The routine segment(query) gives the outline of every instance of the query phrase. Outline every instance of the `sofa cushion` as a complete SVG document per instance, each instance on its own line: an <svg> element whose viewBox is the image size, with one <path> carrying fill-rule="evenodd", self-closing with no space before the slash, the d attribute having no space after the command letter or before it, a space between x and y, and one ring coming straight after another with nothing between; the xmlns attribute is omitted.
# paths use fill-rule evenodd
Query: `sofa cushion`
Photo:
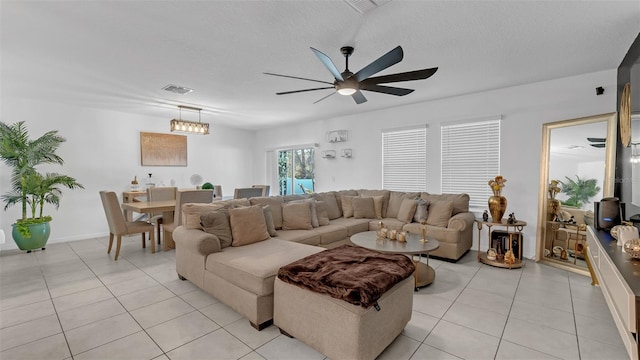
<svg viewBox="0 0 640 360"><path fill-rule="evenodd" d="M278 239L309 245L319 245L321 236L315 229L311 230L278 230Z"/></svg>
<svg viewBox="0 0 640 360"><path fill-rule="evenodd" d="M208 233L215 235L219 239L221 248L225 248L232 245L232 233L230 225L229 212L225 209L206 213L201 215L201 225L203 230Z"/></svg>
<svg viewBox="0 0 640 360"><path fill-rule="evenodd" d="M319 227L319 222L317 214L316 201L316 200L312 198L308 198L308 199L299 200L295 200L288 203L307 203L310 205L311 215L311 223L313 228L315 228Z"/></svg>
<svg viewBox="0 0 640 360"><path fill-rule="evenodd" d="M417 204L416 200L412 199L405 198L402 202L400 207L398 211L397 219L405 223L409 223L412 222L416 209Z"/></svg>
<svg viewBox="0 0 640 360"><path fill-rule="evenodd" d="M330 221L328 214L326 202L322 201L316 201L316 209L318 221L319 226L322 226L329 225Z"/></svg>
<svg viewBox="0 0 640 360"><path fill-rule="evenodd" d="M307 198L309 198L309 196L305 194L291 194L289 195L283 195L282 197L285 203L288 202L299 200L303 200Z"/></svg>
<svg viewBox="0 0 640 360"><path fill-rule="evenodd" d="M323 248L290 242L277 239L269 239L247 246L228 248L223 251L209 255L206 260L206 270L211 272L241 288L259 296L272 295L274 279L280 267L307 256L324 250Z"/></svg>
<svg viewBox="0 0 640 360"><path fill-rule="evenodd" d="M234 208L229 210L230 218L230 224L232 232L232 246L241 246L251 244L269 239L269 234L267 228L263 211L260 205Z"/></svg>
<svg viewBox="0 0 640 360"><path fill-rule="evenodd" d="M352 200L355 196L347 195L340 195L342 208L343 217L346 218L353 217L354 215L354 211L353 207Z"/></svg>
<svg viewBox="0 0 640 360"><path fill-rule="evenodd" d="M439 200L437 201L430 201L429 206L428 213L427 224L440 227L448 227L448 222L452 215L453 205L453 201L447 200Z"/></svg>
<svg viewBox="0 0 640 360"><path fill-rule="evenodd" d="M428 201L448 200L453 202L452 216L462 212L469 212L469 202L470 198L468 194L465 193L461 194L429 194L424 192L419 196Z"/></svg>
<svg viewBox="0 0 640 360"><path fill-rule="evenodd" d="M282 197L278 196L271 197L256 197L249 199L251 205L270 205L274 224L277 229L282 229L282 205L284 202Z"/></svg>
<svg viewBox="0 0 640 360"><path fill-rule="evenodd" d="M416 211L414 215L413 221L419 223L426 220L428 217L428 207L429 203L428 201L423 199L424 198L417 198L416 201Z"/></svg>
<svg viewBox="0 0 640 360"><path fill-rule="evenodd" d="M363 197L374 197L374 201L381 201L380 208L380 213L378 213L378 205L376 202L376 210L377 218L380 219L386 216L386 212L388 205L390 194L390 190L369 190L361 189L363 190L358 190L358 194ZM379 200L375 200L379 196L383 197Z"/></svg>
<svg viewBox="0 0 640 360"><path fill-rule="evenodd" d="M324 245L333 243L348 238L348 229L340 225L333 224L325 226L312 230L320 235L320 245Z"/></svg>
<svg viewBox="0 0 640 360"><path fill-rule="evenodd" d="M353 211L353 218L365 218L372 219L377 218L376 213L375 205L373 197L353 197L351 200ZM379 198L382 199L382 197Z"/></svg>
<svg viewBox="0 0 640 360"><path fill-rule="evenodd" d="M283 230L309 230L313 229L311 218L311 204L308 202L293 202L283 204Z"/></svg>
<svg viewBox="0 0 640 360"><path fill-rule="evenodd" d="M369 230L369 225L370 219L341 218L331 220L330 225L339 225L347 228L347 233L349 237L357 233L367 231Z"/></svg>
<svg viewBox="0 0 640 360"><path fill-rule="evenodd" d="M335 197L341 210L342 210L342 201L341 197L342 195L353 196L358 196L358 192L355 190L341 190L335 192Z"/></svg>
<svg viewBox="0 0 640 360"><path fill-rule="evenodd" d="M265 223L267 227L267 230L270 236L277 236L277 234L273 218L272 210L270 205L265 205L267 206L262 206L263 213L264 215Z"/></svg>
<svg viewBox="0 0 640 360"><path fill-rule="evenodd" d="M390 194L389 203L386 212L383 216L387 218L397 218L400 207L403 199L407 198L408 199L416 199L420 194L416 192L405 192L391 191Z"/></svg>
<svg viewBox="0 0 640 360"><path fill-rule="evenodd" d="M326 206L327 210L327 214L330 220L336 219L341 217L342 215L341 209L337 202L335 194L332 192L328 192L324 193L319 193L315 195L316 200L324 202Z"/></svg>

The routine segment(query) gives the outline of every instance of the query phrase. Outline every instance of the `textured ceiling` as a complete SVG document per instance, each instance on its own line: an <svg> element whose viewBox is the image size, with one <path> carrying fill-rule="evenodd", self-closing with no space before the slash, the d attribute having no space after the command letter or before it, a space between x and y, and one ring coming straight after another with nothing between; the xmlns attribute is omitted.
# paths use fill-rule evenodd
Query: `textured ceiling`
<svg viewBox="0 0 640 360"><path fill-rule="evenodd" d="M522 84L616 68L640 30L640 1L391 1L363 14L343 1L8 1L2 0L0 5L2 101L25 97L156 116L163 121L177 116L177 104L203 107L203 121L254 129L291 122L321 119ZM345 45L355 46L355 53L350 59L350 69L355 72L397 45L404 47L404 60L377 75L439 66L438 72L427 80L404 83L400 86L416 89L415 93L402 97L366 92L368 103L357 105L348 97L335 95L317 104L312 104L332 90L277 96L274 92L316 87L317 83L262 75L266 71L333 82L332 77L308 48L313 46L329 55L341 71L345 66L339 48ZM192 94L179 95L160 90L169 83L196 89Z"/></svg>

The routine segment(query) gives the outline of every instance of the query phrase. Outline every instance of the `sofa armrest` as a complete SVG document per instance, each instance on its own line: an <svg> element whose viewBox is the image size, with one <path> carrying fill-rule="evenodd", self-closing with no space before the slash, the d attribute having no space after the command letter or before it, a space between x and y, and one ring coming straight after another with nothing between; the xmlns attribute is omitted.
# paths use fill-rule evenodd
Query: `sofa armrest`
<svg viewBox="0 0 640 360"><path fill-rule="evenodd" d="M475 220L475 215L471 212L463 212L455 215L450 218L448 224L447 228L456 230L460 231L464 231L472 226Z"/></svg>
<svg viewBox="0 0 640 360"><path fill-rule="evenodd" d="M173 233L173 239L176 243L182 249L192 252L195 252L205 256L212 253L221 251L220 241L217 236L198 229L188 229L181 225L176 228Z"/></svg>

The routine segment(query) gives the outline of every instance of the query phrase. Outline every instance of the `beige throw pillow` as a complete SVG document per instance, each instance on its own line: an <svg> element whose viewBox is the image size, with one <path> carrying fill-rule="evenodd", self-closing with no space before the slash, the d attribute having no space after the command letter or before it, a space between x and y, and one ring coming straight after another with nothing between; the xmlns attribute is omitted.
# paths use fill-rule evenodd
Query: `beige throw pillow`
<svg viewBox="0 0 640 360"><path fill-rule="evenodd" d="M311 221L311 204L307 202L297 203L293 202L285 203L282 208L283 210L283 230L293 230L297 229L304 230L309 230L313 229Z"/></svg>
<svg viewBox="0 0 640 360"><path fill-rule="evenodd" d="M400 207L404 199L416 199L419 195L419 193L407 192L403 192L391 191L389 201L387 208L385 217L390 218L397 218Z"/></svg>
<svg viewBox="0 0 640 360"><path fill-rule="evenodd" d="M316 201L316 207L317 215L319 226L323 226L328 225L330 224L330 220L328 214L326 202L322 201Z"/></svg>
<svg viewBox="0 0 640 360"><path fill-rule="evenodd" d="M452 215L453 205L453 201L447 200L442 200L438 201L430 201L428 211L427 224L434 226L442 227L446 228L450 219Z"/></svg>
<svg viewBox="0 0 640 360"><path fill-rule="evenodd" d="M355 197L351 199L353 211L353 218L367 218L371 219L376 218L376 213L374 203L374 199L371 197ZM343 200L343 204L345 203Z"/></svg>
<svg viewBox="0 0 640 360"><path fill-rule="evenodd" d="M345 218L353 217L354 216L354 212L352 203L352 199L357 196L344 195L341 195L341 200L343 216Z"/></svg>
<svg viewBox="0 0 640 360"><path fill-rule="evenodd" d="M288 203L307 203L310 205L311 213L311 223L313 228L316 228L320 226L319 223L317 215L316 203L315 199L310 198L308 199L291 201Z"/></svg>
<svg viewBox="0 0 640 360"><path fill-rule="evenodd" d="M419 223L420 223L428 218L428 210L429 202L426 200L422 198L417 198L416 200L417 204L416 211L414 215L413 221Z"/></svg>
<svg viewBox="0 0 640 360"><path fill-rule="evenodd" d="M229 214L227 210L220 210L207 213L201 215L201 225L203 230L208 233L215 235L219 239L221 248L225 248L232 245L232 233L230 225Z"/></svg>
<svg viewBox="0 0 640 360"><path fill-rule="evenodd" d="M385 207L384 206L386 202L388 202L384 196L373 196L375 212L376 216L374 217L381 220L384 216L384 211Z"/></svg>
<svg viewBox="0 0 640 360"><path fill-rule="evenodd" d="M269 205L271 209L274 224L276 229L282 229L282 205L284 202L282 197L278 196L273 196L271 197L257 197L249 199L251 205L263 205L261 206Z"/></svg>
<svg viewBox="0 0 640 360"><path fill-rule="evenodd" d="M416 210L417 202L413 199L408 199L406 198L402 200L400 207L398 211L397 219L405 223L409 223L412 222L414 214Z"/></svg>
<svg viewBox="0 0 640 360"><path fill-rule="evenodd" d="M264 215L265 223L267 227L267 230L270 236L273 237L277 236L277 232L275 227L271 206L269 205L265 205L267 206L262 206L263 213Z"/></svg>
<svg viewBox="0 0 640 360"><path fill-rule="evenodd" d="M341 209L339 206L334 193L332 192L325 193L319 193L315 195L316 200L324 202L326 206L329 219L334 219L338 218L342 216Z"/></svg>
<svg viewBox="0 0 640 360"><path fill-rule="evenodd" d="M259 204L255 206L253 206L234 208L229 210L230 218L230 223L232 234L232 246L241 246L263 241L269 239L269 235L266 224L263 209Z"/></svg>

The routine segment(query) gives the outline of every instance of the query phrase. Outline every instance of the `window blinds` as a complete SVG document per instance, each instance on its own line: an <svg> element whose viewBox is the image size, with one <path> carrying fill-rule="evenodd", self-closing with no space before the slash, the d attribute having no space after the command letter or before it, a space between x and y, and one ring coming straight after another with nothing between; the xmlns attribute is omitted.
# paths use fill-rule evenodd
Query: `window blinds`
<svg viewBox="0 0 640 360"><path fill-rule="evenodd" d="M418 128L389 130L383 130L382 137L382 154L383 188L388 190L403 191L426 191L426 170L427 166L426 149L426 125Z"/></svg>
<svg viewBox="0 0 640 360"><path fill-rule="evenodd" d="M491 190L488 185L489 180L500 174L500 118L493 119L441 125L441 179L442 193L468 193L470 197L470 211L481 211L487 208L487 200L492 194Z"/></svg>

